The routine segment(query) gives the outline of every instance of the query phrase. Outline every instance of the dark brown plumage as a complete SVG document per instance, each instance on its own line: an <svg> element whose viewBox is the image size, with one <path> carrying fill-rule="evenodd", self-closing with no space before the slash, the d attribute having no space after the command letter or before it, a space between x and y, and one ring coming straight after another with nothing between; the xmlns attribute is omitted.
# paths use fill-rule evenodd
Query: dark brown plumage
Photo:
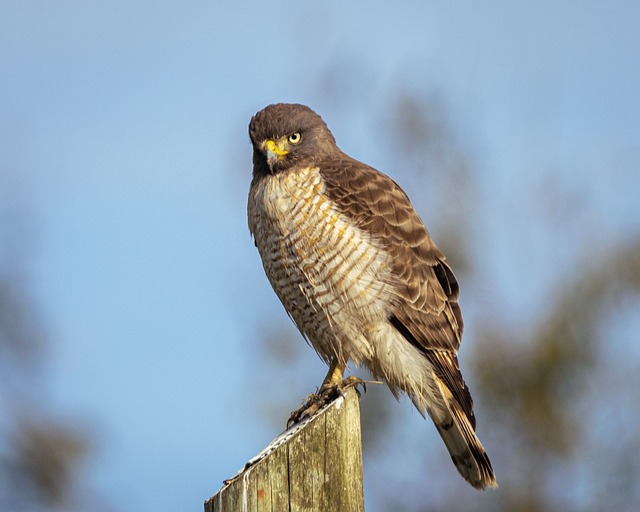
<svg viewBox="0 0 640 512"><path fill-rule="evenodd" d="M480 489L497 486L489 460L476 434L472 398L460 372L457 357L463 331L463 320L458 302L459 286L444 256L434 244L406 194L391 178L341 152L325 123L315 112L303 105L277 104L268 106L253 117L249 126L254 166L248 206L249 225L270 283L298 328L330 368L324 384L337 384L348 361L368 367L375 376L385 380L394 394L406 393L420 412L431 416L459 472L470 484Z"/></svg>

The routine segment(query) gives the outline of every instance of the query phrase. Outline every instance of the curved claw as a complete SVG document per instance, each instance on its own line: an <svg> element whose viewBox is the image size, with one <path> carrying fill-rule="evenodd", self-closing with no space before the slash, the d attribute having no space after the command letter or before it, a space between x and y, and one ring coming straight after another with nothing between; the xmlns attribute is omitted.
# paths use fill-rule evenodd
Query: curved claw
<svg viewBox="0 0 640 512"><path fill-rule="evenodd" d="M338 386L340 390L343 391L347 389L352 386L360 399L363 393L364 395L367 390L365 381L357 377L353 376L349 376L349 377L343 380ZM362 394L359 389L358 386L362 386Z"/></svg>

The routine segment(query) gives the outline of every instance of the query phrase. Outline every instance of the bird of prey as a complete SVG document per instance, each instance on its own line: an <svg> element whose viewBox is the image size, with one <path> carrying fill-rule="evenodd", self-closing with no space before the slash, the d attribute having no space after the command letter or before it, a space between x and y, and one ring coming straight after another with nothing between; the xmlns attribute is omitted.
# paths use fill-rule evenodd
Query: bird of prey
<svg viewBox="0 0 640 512"><path fill-rule="evenodd" d="M305 105L280 103L267 106L252 117L248 130L253 148L253 172L248 201L248 223L270 284L301 333L330 368L321 390L339 386L348 361L367 367L374 376L385 381L396 398L404 392L423 416L430 415L460 475L477 489L498 486L488 456L476 435L472 398L461 374L457 357L463 331L463 320L458 302L459 286L447 261L434 243L406 194L391 178L341 151L328 127L319 115Z"/></svg>

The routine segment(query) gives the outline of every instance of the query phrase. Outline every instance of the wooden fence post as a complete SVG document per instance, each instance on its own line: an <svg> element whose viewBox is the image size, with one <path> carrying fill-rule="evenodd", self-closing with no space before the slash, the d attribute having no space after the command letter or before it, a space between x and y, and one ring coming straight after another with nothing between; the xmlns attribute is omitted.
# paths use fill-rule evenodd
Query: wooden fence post
<svg viewBox="0 0 640 512"><path fill-rule="evenodd" d="M312 419L302 422L280 436L246 465L244 469L226 483L221 490L205 502L204 512L364 512L362 469L362 455L359 404L356 392L351 388L346 391L344 398L339 398L326 407Z"/></svg>

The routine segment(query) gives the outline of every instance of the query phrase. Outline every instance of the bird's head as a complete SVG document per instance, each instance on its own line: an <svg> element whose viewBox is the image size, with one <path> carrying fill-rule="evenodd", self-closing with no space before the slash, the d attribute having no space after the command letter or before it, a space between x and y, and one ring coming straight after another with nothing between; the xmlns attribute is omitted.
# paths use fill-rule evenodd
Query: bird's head
<svg viewBox="0 0 640 512"><path fill-rule="evenodd" d="M296 164L307 167L315 164L319 159L336 150L335 140L321 117L312 110L304 105L279 103L270 105L257 113L252 117L249 127L249 134L253 147L254 174L273 174L287 170Z"/></svg>

